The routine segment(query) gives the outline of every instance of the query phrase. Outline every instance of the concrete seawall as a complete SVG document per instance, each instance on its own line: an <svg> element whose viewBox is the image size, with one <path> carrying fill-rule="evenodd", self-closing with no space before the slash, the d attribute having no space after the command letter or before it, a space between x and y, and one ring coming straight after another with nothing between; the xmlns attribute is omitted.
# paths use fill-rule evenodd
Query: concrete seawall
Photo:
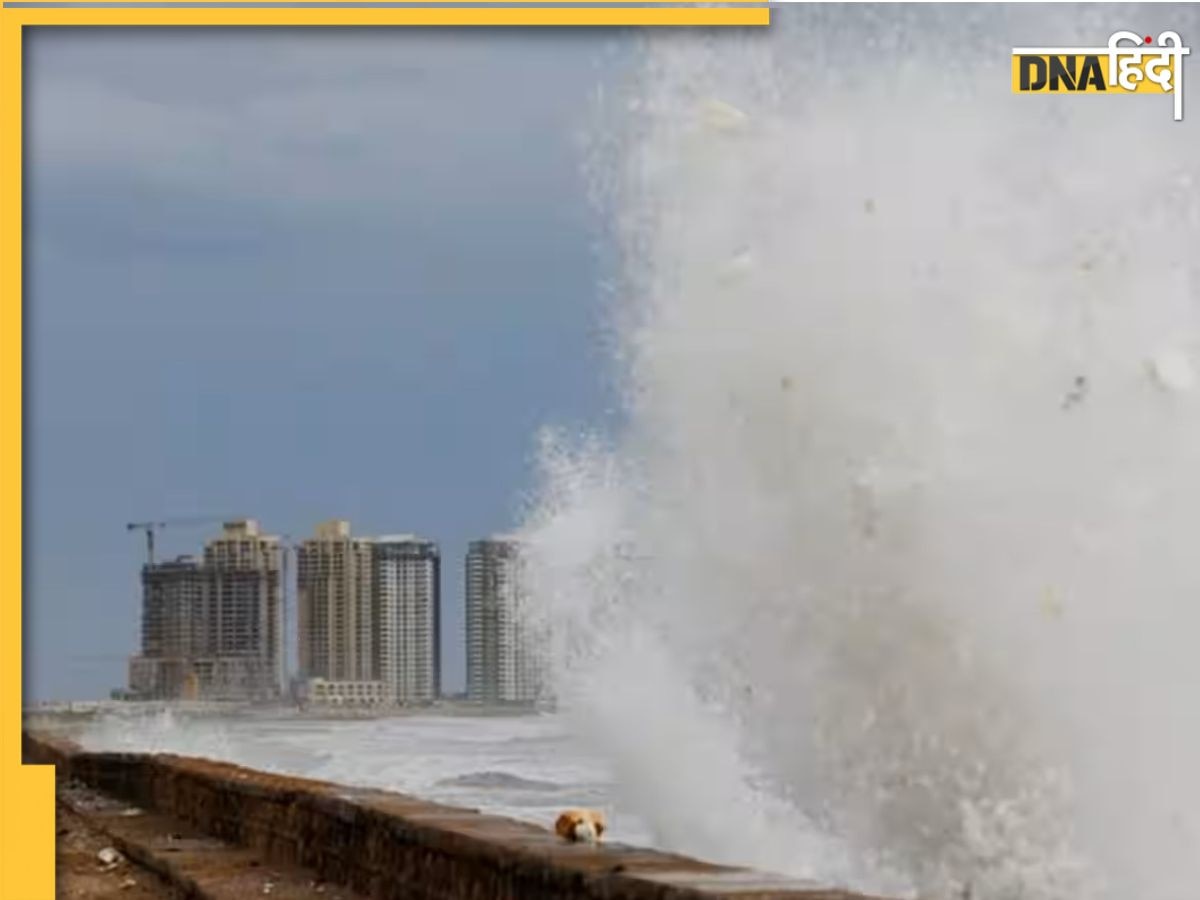
<svg viewBox="0 0 1200 900"><path fill-rule="evenodd" d="M216 839L253 850L272 862L303 867L327 882L342 885L375 900L671 900L873 900L863 896L741 869L718 866L677 855L618 845L594 847L568 844L535 825L424 801L406 795L271 774L225 763L163 754L89 752L60 737L28 731L22 736L25 762L56 765L60 779L78 782L139 807L174 816Z"/></svg>

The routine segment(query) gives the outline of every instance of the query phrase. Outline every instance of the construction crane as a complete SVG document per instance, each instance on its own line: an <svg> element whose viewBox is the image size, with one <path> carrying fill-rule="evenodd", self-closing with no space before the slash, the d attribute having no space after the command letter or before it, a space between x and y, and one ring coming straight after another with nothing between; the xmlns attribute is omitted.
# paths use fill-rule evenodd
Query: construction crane
<svg viewBox="0 0 1200 900"><path fill-rule="evenodd" d="M155 537L157 531L170 526L186 526L207 524L230 521L238 517L221 517L206 516L202 517L177 518L155 521L130 522L126 524L127 531L141 530L145 532L147 556L147 565L153 565L155 561Z"/></svg>

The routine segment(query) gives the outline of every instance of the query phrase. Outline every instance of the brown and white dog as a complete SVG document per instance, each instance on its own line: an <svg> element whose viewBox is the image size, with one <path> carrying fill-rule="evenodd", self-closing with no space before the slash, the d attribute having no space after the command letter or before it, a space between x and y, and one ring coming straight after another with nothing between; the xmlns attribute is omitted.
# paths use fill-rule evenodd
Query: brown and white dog
<svg viewBox="0 0 1200 900"><path fill-rule="evenodd" d="M584 809L569 809L560 814L555 823L555 833L568 841L576 842L598 843L606 828L606 823L603 813L594 810Z"/></svg>

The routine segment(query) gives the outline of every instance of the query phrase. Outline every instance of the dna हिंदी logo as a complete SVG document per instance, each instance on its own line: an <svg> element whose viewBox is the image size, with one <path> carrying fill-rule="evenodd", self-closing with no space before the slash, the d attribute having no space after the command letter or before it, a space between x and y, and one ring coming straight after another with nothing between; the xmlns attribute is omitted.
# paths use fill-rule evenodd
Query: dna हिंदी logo
<svg viewBox="0 0 1200 900"><path fill-rule="evenodd" d="M1171 31L1161 32L1155 45L1154 38L1129 31L1117 31L1109 39L1107 47L1077 48L1054 48L1036 47L1014 48L1012 52L1012 84L1014 93L1042 93L1059 92L1127 94L1142 93L1174 95L1174 121L1181 121L1183 116L1182 95L1183 57L1189 54L1178 33Z"/></svg>

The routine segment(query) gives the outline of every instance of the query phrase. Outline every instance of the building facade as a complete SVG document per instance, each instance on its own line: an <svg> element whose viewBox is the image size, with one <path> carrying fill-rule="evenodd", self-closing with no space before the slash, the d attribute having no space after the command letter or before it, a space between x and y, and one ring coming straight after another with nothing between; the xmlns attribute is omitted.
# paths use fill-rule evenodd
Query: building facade
<svg viewBox="0 0 1200 900"><path fill-rule="evenodd" d="M282 547L278 536L263 535L254 519L226 523L221 535L205 544L204 565L211 577L211 595L208 615L210 663L199 672L203 694L205 672L211 673L213 687L236 695L279 696L283 682L282 593Z"/></svg>
<svg viewBox="0 0 1200 900"><path fill-rule="evenodd" d="M312 678L305 684L304 697L308 702L319 705L336 706L383 706L391 702L387 685L379 681L329 681L322 678Z"/></svg>
<svg viewBox="0 0 1200 900"><path fill-rule="evenodd" d="M304 541L297 549L297 587L299 662L302 677L332 681L366 681L372 678L374 638L372 616L372 552L371 541L351 536L349 522L332 520L316 526L314 537Z"/></svg>
<svg viewBox="0 0 1200 900"><path fill-rule="evenodd" d="M373 586L377 636L378 678L386 684L396 703L430 703L440 696L440 560L438 548L434 543L411 535L379 537L374 544Z"/></svg>
<svg viewBox="0 0 1200 900"><path fill-rule="evenodd" d="M143 603L141 653L130 660L130 691L137 696L164 699L258 700L278 697L282 688L282 605L281 548L278 537L263 535L254 520L238 520L226 523L220 536L207 542L203 558L181 557L172 562L146 565L142 571Z"/></svg>
<svg viewBox="0 0 1200 900"><path fill-rule="evenodd" d="M467 693L470 700L483 703L533 704L545 699L544 682L547 644L538 624L531 615L520 542L512 538L499 536L470 543L466 561L466 617Z"/></svg>
<svg viewBox="0 0 1200 900"><path fill-rule="evenodd" d="M142 575L143 595L143 611L141 627L142 655L153 658L191 657L202 654L205 643L205 613L208 588L205 569L196 557L183 556L174 561L144 567Z"/></svg>
<svg viewBox="0 0 1200 900"><path fill-rule="evenodd" d="M302 543L297 553L298 633L301 678L311 685L306 694L315 702L338 702L356 692L342 689L341 683L382 684L386 702L398 704L430 703L440 694L440 556L435 543L412 535L380 537L352 537L348 521L336 520L319 525L313 538Z"/></svg>

